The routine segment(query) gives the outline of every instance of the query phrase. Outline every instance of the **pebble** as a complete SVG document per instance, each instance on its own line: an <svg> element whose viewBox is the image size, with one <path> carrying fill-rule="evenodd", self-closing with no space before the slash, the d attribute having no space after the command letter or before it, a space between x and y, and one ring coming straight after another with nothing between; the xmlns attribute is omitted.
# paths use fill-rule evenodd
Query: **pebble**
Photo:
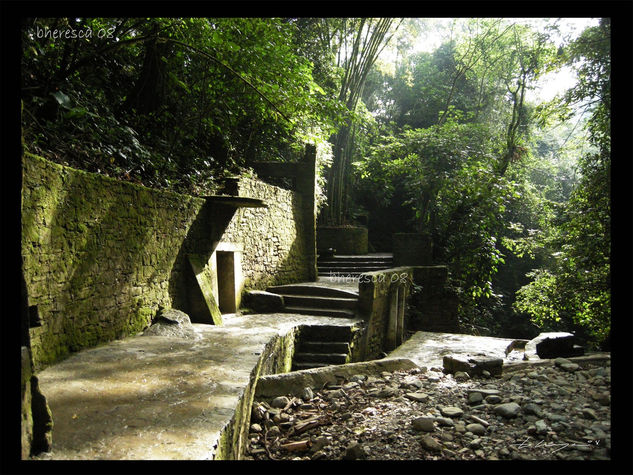
<svg viewBox="0 0 633 475"><path fill-rule="evenodd" d="M310 387L306 387L302 390L301 395L301 399L307 402L308 401L312 400L314 396L312 389Z"/></svg>
<svg viewBox="0 0 633 475"><path fill-rule="evenodd" d="M288 396L271 406L263 402L254 402L249 435L249 459L266 460L268 452L275 458L304 460L343 459L381 459L385 455L394 460L420 458L436 459L537 460L571 459L586 460L609 459L611 443L609 373L608 368L577 368L571 372L565 369L566 362L558 360L558 364L521 370L506 380L499 378L487 380L478 377L464 380L434 372L404 371L382 374L382 379L357 375L319 391L313 390L311 402L291 405ZM293 432L293 427L315 417L326 423L312 426L300 433ZM586 446L552 452L551 445L569 442ZM281 450L277 447L304 442L304 452ZM414 437L428 454L423 455L409 448ZM428 376L436 376L441 384L430 384ZM263 445L265 426L267 426L267 450ZM387 400L366 397L371 395L391 398ZM270 418L278 422L270 427ZM350 390L345 398L345 388Z"/></svg>
<svg viewBox="0 0 633 475"><path fill-rule="evenodd" d="M497 404L501 403L502 399L500 396L496 395L490 395L485 398L485 402L489 404Z"/></svg>
<svg viewBox="0 0 633 475"><path fill-rule="evenodd" d="M523 406L523 412L526 414L531 414L537 416L541 416L542 412L538 405L537 405L533 403L528 403Z"/></svg>
<svg viewBox="0 0 633 475"><path fill-rule="evenodd" d="M588 408L584 408L583 410L582 408L582 414L585 419L589 419L594 420L598 419L598 417L596 413L593 409Z"/></svg>
<svg viewBox="0 0 633 475"><path fill-rule="evenodd" d="M290 403L290 401L288 397L284 396L278 396L280 397L276 397L272 400L271 405L274 408L283 408Z"/></svg>
<svg viewBox="0 0 633 475"><path fill-rule="evenodd" d="M442 406L441 408L440 406L440 411L443 416L450 417L458 417L462 415L463 414L463 410L455 406Z"/></svg>
<svg viewBox="0 0 633 475"><path fill-rule="evenodd" d="M418 431L431 432L435 431L434 418L430 417L418 417L412 421L412 425L415 430Z"/></svg>
<svg viewBox="0 0 633 475"><path fill-rule="evenodd" d="M425 393L420 392L417 392L413 393L407 393L403 396L408 399L419 402L425 402L429 399L429 395Z"/></svg>
<svg viewBox="0 0 633 475"><path fill-rule="evenodd" d="M363 448L359 443L354 441L349 444L346 449L343 458L345 460L355 460L362 459L366 458L366 454Z"/></svg>
<svg viewBox="0 0 633 475"><path fill-rule="evenodd" d="M470 375L468 373L460 371L459 371L454 374L454 379L457 381L465 381L470 379Z"/></svg>
<svg viewBox="0 0 633 475"><path fill-rule="evenodd" d="M446 417L436 417L435 420L438 424L438 425L443 426L451 427L455 426L455 422L451 419Z"/></svg>
<svg viewBox="0 0 633 475"><path fill-rule="evenodd" d="M520 407L516 402L512 402L498 405L494 408L494 412L499 415L505 418L513 418L519 415Z"/></svg>
<svg viewBox="0 0 633 475"><path fill-rule="evenodd" d="M536 433L539 434L545 434L547 431L547 425L544 420L540 419L542 420L537 420L535 423Z"/></svg>
<svg viewBox="0 0 633 475"><path fill-rule="evenodd" d="M469 394L468 395L468 402L470 405L474 405L479 404L483 401L483 395L479 392L473 392Z"/></svg>
<svg viewBox="0 0 633 475"><path fill-rule="evenodd" d="M465 427L466 430L473 433L474 434L479 435L483 435L487 432L484 426L478 423L470 423L472 424L467 424Z"/></svg>
<svg viewBox="0 0 633 475"><path fill-rule="evenodd" d="M438 452L442 450L442 446L437 440L430 436L423 436L420 440L422 447L429 451Z"/></svg>

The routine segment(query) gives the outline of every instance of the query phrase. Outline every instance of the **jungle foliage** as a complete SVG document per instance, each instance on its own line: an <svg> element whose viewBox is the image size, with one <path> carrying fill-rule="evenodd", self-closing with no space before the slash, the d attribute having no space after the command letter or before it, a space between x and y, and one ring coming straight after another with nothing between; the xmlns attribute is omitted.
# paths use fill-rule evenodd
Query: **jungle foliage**
<svg viewBox="0 0 633 475"><path fill-rule="evenodd" d="M434 263L449 265L452 285L460 298L460 320L466 332L522 337L542 329L570 329L597 345L609 336L610 320L610 23L605 18L572 41L556 44L557 22L548 19L540 29L507 19L469 19L454 23L452 34L433 51L413 51L416 38L430 27L424 19L374 18L25 18L22 27L22 125L24 149L57 162L149 186L196 194L210 194L222 177L249 172L253 161L295 160L306 141L318 144L323 224L352 224L361 216L369 216L370 239L376 251L389 251L392 232L424 232L432 238ZM550 103L538 103L530 94L545 73L571 66L578 74L577 84ZM74 36L54 38L54 32L75 32ZM391 50L390 60L380 54Z"/></svg>

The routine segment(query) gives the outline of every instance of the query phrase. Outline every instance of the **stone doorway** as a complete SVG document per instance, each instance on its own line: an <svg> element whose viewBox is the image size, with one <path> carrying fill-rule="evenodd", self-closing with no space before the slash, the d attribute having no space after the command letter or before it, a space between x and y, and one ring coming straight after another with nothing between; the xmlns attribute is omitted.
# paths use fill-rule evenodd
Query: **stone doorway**
<svg viewBox="0 0 633 475"><path fill-rule="evenodd" d="M237 309L236 304L236 290L235 253L230 251L216 251L217 267L218 297L218 306L222 314L231 313L235 313Z"/></svg>

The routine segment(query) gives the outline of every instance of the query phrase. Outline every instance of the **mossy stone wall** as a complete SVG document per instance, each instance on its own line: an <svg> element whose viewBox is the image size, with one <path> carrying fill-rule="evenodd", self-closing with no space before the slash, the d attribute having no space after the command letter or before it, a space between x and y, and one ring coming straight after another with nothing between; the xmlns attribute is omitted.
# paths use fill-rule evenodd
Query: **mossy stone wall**
<svg viewBox="0 0 633 475"><path fill-rule="evenodd" d="M29 329L35 372L72 352L134 334L146 328L160 307L172 307L187 311L191 284L187 255L193 253L210 258L219 240L244 243L242 272L246 277L244 289L262 288L271 283L305 280L308 264L302 261L303 242L299 195L252 180L246 180L239 190L247 196L264 199L272 205L266 209L237 211L216 209L202 198L155 190L55 164L37 156L24 155L23 162L22 217L22 250L29 305L36 306L44 325Z"/></svg>
<svg viewBox="0 0 633 475"><path fill-rule="evenodd" d="M267 204L267 208L240 208L235 215L224 233L221 242L238 244L242 251L241 260L243 288L261 290L271 285L277 285L310 280L309 238L306 234L306 226L302 217L302 198L301 194L249 178L241 178L237 184L238 195L261 199Z"/></svg>

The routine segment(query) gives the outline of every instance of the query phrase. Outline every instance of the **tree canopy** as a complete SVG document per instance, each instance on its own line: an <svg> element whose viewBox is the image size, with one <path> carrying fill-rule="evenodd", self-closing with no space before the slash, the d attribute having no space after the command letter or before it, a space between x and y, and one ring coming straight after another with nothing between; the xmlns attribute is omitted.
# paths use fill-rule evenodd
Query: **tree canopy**
<svg viewBox="0 0 633 475"><path fill-rule="evenodd" d="M353 224L360 215L369 215L369 237L375 251L389 251L393 232L421 232L431 237L434 263L449 265L451 284L460 296L460 322L469 331L499 335L514 327L573 330L594 345L606 341L610 330L611 150L610 21L602 18L570 40L560 40L558 21L544 18L539 26L506 18L458 19L435 48L419 49L419 36L430 31L428 20L410 18L33 18L23 20L21 71L23 149L75 167L150 186L197 194L212 193L222 177L251 173L253 161L294 161L306 141L318 145L321 224ZM543 77L566 66L576 72L577 80L551 102L542 101L534 94Z"/></svg>

